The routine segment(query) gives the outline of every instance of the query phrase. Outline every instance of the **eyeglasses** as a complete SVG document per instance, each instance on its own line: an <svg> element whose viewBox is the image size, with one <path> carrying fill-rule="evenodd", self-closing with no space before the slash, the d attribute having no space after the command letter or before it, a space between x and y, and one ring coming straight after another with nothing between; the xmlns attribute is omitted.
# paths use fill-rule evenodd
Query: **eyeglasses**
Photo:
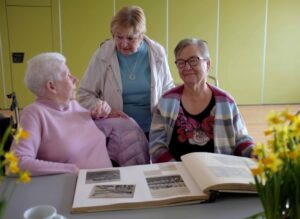
<svg viewBox="0 0 300 219"><path fill-rule="evenodd" d="M139 39L139 35L131 36L124 36L116 34L115 36L114 34L114 38L117 42L121 42L126 41L128 43L132 43Z"/></svg>
<svg viewBox="0 0 300 219"><path fill-rule="evenodd" d="M198 65L201 59L202 60L206 60L205 58L201 58L196 56L193 56L186 60L182 59L179 59L175 61L176 66L180 69L183 69L186 65L187 62L191 67L194 67Z"/></svg>

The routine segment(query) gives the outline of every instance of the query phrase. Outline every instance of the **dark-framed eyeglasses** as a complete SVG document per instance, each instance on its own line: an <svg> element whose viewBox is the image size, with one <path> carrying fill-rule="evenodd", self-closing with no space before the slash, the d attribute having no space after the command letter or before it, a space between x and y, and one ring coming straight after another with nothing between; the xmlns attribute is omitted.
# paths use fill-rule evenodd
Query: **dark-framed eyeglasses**
<svg viewBox="0 0 300 219"><path fill-rule="evenodd" d="M191 67L194 67L198 65L201 60L206 60L206 58L202 58L195 56L194 56L190 57L190 58L186 60L182 59L177 59L175 62L175 63L178 68L179 69L183 69L186 65L187 62Z"/></svg>

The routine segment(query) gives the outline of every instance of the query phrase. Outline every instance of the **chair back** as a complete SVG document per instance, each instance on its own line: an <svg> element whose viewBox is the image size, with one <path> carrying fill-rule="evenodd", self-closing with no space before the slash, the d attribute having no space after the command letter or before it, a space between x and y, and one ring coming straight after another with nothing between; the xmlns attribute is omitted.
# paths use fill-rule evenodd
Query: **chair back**
<svg viewBox="0 0 300 219"><path fill-rule="evenodd" d="M218 87L219 87L218 79L215 77L210 75L209 74L208 79L211 79L213 81L215 86Z"/></svg>

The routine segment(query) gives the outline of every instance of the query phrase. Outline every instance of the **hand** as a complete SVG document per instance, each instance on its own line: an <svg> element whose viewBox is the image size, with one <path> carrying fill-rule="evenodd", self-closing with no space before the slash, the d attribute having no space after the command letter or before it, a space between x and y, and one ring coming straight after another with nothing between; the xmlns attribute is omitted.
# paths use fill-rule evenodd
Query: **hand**
<svg viewBox="0 0 300 219"><path fill-rule="evenodd" d="M95 105L94 107L91 111L91 115L93 119L97 119L104 118L108 117L108 116L111 112L111 108L106 101L98 100Z"/></svg>

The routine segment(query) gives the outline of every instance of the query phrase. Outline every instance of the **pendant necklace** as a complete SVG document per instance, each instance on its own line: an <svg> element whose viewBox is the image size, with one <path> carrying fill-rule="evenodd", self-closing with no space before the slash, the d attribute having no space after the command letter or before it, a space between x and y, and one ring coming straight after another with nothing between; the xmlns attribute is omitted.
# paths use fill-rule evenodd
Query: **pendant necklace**
<svg viewBox="0 0 300 219"><path fill-rule="evenodd" d="M127 60L125 60L126 65L127 69L128 75L129 80L135 80L136 78L136 76L134 72L137 65L138 64L141 52L142 51L138 51L138 55L132 69L130 70Z"/></svg>

